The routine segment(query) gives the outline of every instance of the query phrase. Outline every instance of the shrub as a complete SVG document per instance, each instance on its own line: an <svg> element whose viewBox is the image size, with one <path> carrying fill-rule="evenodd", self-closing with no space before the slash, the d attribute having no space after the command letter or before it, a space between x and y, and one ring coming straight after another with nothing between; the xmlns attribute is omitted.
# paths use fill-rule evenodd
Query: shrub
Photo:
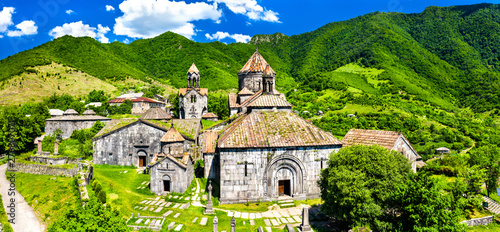
<svg viewBox="0 0 500 232"><path fill-rule="evenodd" d="M101 190L97 196L100 201L104 204L106 203L106 193L103 189L102 192Z"/></svg>

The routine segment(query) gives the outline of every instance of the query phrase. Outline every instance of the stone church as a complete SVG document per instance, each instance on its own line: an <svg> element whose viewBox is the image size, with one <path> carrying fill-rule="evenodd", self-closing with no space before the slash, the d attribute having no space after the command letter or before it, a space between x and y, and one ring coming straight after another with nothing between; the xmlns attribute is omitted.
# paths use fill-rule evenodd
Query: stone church
<svg viewBox="0 0 500 232"><path fill-rule="evenodd" d="M193 62L187 73L188 84L187 88L179 88L179 115L180 119L201 118L208 112L207 108L208 96L208 88L200 88L200 73L198 69Z"/></svg>
<svg viewBox="0 0 500 232"><path fill-rule="evenodd" d="M204 152L206 175L214 179L220 185L220 194L219 199L221 203L234 203L252 201L273 201L283 197L298 199L315 198L319 197L320 190L317 184L321 169L327 167L327 159L332 152L337 152L343 144L330 133L324 131L291 112L292 105L286 100L284 95L275 90L275 81L276 73L257 50L251 57L238 74L239 86L237 94L229 93L229 106L231 115L237 115L229 125L216 134L212 132L203 137L203 152Z"/></svg>

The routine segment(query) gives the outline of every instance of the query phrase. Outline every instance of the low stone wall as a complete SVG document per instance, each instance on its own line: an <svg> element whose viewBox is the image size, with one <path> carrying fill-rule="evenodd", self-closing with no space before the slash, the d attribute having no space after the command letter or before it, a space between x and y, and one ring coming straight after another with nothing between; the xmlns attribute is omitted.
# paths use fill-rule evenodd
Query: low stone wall
<svg viewBox="0 0 500 232"><path fill-rule="evenodd" d="M494 216L487 216L487 217L471 219L472 220L468 220L461 222L466 224L469 226L487 225L493 222L494 218Z"/></svg>
<svg viewBox="0 0 500 232"><path fill-rule="evenodd" d="M14 166L18 173L19 172L32 174L43 175L61 176L72 177L78 174L78 170L75 166L73 169L68 169L50 166L44 165L35 164L15 163Z"/></svg>
<svg viewBox="0 0 500 232"><path fill-rule="evenodd" d="M31 155L30 160L34 162L38 162L47 164L56 165L66 164L67 160L67 157L54 157L36 156L32 156Z"/></svg>

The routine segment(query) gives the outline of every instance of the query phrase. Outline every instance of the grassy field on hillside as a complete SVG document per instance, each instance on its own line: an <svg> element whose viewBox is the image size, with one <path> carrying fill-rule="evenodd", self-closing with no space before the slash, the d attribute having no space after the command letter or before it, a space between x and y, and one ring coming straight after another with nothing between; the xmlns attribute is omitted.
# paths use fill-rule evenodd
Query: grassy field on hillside
<svg viewBox="0 0 500 232"><path fill-rule="evenodd" d="M66 210L77 207L81 207L77 189L73 178L65 177L57 177L45 175L38 175L22 173L15 173L16 177L16 188L23 196L28 204L32 206L40 219L47 225L49 225L62 215Z"/></svg>

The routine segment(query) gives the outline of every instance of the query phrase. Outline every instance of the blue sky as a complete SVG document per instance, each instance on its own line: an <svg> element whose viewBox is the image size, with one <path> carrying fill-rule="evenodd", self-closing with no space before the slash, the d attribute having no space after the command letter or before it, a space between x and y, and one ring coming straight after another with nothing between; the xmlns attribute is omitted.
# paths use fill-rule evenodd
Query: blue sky
<svg viewBox="0 0 500 232"><path fill-rule="evenodd" d="M374 11L389 12L417 13L432 5L443 6L473 4L486 2L499 4L500 1L446 0L386 0L382 1L372 0L315 0L307 1L289 0L285 1L259 0L195 0L191 1L167 0L89 0L82 1L69 0L0 0L0 59L37 46L64 35L83 36L90 36L103 43L118 41L128 43L137 39L153 37L167 31L172 31L198 42L209 42L217 40L227 43L246 42L254 35L281 32L287 35L294 35L314 30L328 23L345 20Z"/></svg>

